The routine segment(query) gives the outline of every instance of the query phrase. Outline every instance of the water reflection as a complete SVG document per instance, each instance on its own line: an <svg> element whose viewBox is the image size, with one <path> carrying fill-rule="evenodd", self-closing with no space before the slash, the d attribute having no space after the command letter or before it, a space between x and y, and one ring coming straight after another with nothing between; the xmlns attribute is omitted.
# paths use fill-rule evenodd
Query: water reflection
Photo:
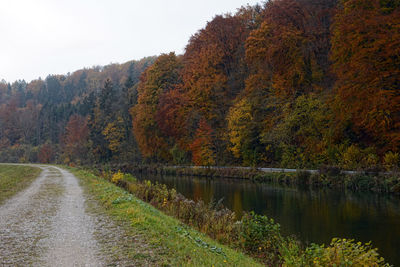
<svg viewBox="0 0 400 267"><path fill-rule="evenodd" d="M315 242L328 244L332 237L342 237L351 238L365 242L372 240L374 246L379 248L380 254L386 258L391 264L400 265L400 256L398 252L400 248L400 199L395 196L386 196L364 193L342 192L331 190L311 190L307 188L289 188L276 185L254 183L247 180L194 178L190 177L164 176L150 176L146 175L138 178L157 181L175 189L187 197L196 200L201 199L207 203L213 200L219 200L223 198L223 204L240 216L245 211L253 210L257 213L266 215L274 219L281 224L282 231L286 234L294 234L307 243Z"/></svg>

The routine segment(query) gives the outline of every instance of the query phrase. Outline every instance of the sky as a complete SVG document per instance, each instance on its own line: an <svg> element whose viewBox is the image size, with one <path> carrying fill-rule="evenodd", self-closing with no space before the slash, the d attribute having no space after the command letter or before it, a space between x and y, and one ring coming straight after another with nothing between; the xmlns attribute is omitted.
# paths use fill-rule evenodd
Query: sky
<svg viewBox="0 0 400 267"><path fill-rule="evenodd" d="M82 68L113 63L121 63L131 60L173 51L179 54L183 53L186 45L191 36L206 25L215 15L235 12L239 7L248 4L253 5L262 1L240 0L138 0L0 0L0 80L4 79L8 82L12 82L18 79L24 79L28 82L39 77L43 79L50 74L65 74Z"/></svg>

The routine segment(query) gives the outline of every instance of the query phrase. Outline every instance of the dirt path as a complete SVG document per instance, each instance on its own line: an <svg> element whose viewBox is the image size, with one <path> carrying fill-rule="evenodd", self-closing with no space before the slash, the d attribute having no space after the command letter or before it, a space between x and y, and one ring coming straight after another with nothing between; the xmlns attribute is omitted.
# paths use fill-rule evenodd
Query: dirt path
<svg viewBox="0 0 400 267"><path fill-rule="evenodd" d="M73 175L66 171L55 167L41 166L43 172L28 188L7 201L4 205L0 206L0 266L25 266L29 265L38 266L100 266L105 265L104 253L101 257L99 245L94 237L95 222L97 218L93 217L85 212L85 199L82 189Z"/></svg>

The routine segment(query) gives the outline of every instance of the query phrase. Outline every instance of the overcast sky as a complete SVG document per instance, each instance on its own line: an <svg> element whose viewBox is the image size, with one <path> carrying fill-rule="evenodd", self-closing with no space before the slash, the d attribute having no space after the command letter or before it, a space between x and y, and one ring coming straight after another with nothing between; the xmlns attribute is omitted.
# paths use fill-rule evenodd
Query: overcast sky
<svg viewBox="0 0 400 267"><path fill-rule="evenodd" d="M131 60L173 51L179 54L183 52L189 38L216 15L234 11L241 6L248 4L252 5L261 2L248 0L154 0L150 1L122 0L0 0L0 80L4 79L9 82L19 79L31 80L40 77L44 78L49 74L65 74L81 68L112 63L121 63Z"/></svg>

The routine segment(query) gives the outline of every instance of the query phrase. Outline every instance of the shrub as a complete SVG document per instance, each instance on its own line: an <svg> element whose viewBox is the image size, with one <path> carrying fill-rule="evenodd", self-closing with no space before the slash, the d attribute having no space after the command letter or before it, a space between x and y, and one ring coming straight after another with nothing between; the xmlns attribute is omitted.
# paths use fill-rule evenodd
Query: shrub
<svg viewBox="0 0 400 267"><path fill-rule="evenodd" d="M390 151L384 155L384 165L385 167L388 171L393 170L397 170L397 169L399 166L399 160L400 158L398 153L394 153Z"/></svg>
<svg viewBox="0 0 400 267"><path fill-rule="evenodd" d="M202 201L194 201L186 198L172 189L168 189L165 185L148 181L138 181L132 176L120 172L114 173L102 171L102 176L124 188L137 197L149 203L165 213L178 219L182 222L197 229L222 243L241 250L254 257L258 258L269 266L348 266L352 265L359 266L385 266L383 258L380 258L376 250L371 247L370 243L364 244L356 243L352 240L340 239L333 239L329 247L320 246L315 244L304 250L298 240L282 236L280 232L280 225L267 217L252 213L245 213L239 222L236 214L223 206L220 201L207 204ZM116 201L112 203L118 205L121 201Z"/></svg>
<svg viewBox="0 0 400 267"><path fill-rule="evenodd" d="M361 167L361 163L363 160L363 153L361 149L354 145L352 145L346 149L342 155L342 160L341 162L343 167L347 169L357 169Z"/></svg>
<svg viewBox="0 0 400 267"><path fill-rule="evenodd" d="M305 262L304 251L304 250L301 245L300 241L297 240L293 238L288 238L282 242L280 246L280 257L282 262L282 266L306 266Z"/></svg>
<svg viewBox="0 0 400 267"><path fill-rule="evenodd" d="M241 241L241 245L245 251L251 252L250 253L266 260L268 264L274 266L278 263L280 259L279 255L280 245L283 239L280 233L280 225L274 222L274 220L266 217L267 216L258 215L253 212L244 215L241 222L241 229L240 233Z"/></svg>
<svg viewBox="0 0 400 267"><path fill-rule="evenodd" d="M360 242L355 243L352 239L341 239L333 238L329 247L325 247L322 245L313 244L305 250L306 260L309 266L390 266L384 263L384 259L377 254L377 249L373 249L370 242L363 244Z"/></svg>
<svg viewBox="0 0 400 267"><path fill-rule="evenodd" d="M117 171L119 172L113 174L111 180L112 182L116 184L123 179L124 175L121 171Z"/></svg>
<svg viewBox="0 0 400 267"><path fill-rule="evenodd" d="M377 167L379 163L379 157L374 153L369 153L365 156L364 161L365 168L371 169L373 168L377 168Z"/></svg>

